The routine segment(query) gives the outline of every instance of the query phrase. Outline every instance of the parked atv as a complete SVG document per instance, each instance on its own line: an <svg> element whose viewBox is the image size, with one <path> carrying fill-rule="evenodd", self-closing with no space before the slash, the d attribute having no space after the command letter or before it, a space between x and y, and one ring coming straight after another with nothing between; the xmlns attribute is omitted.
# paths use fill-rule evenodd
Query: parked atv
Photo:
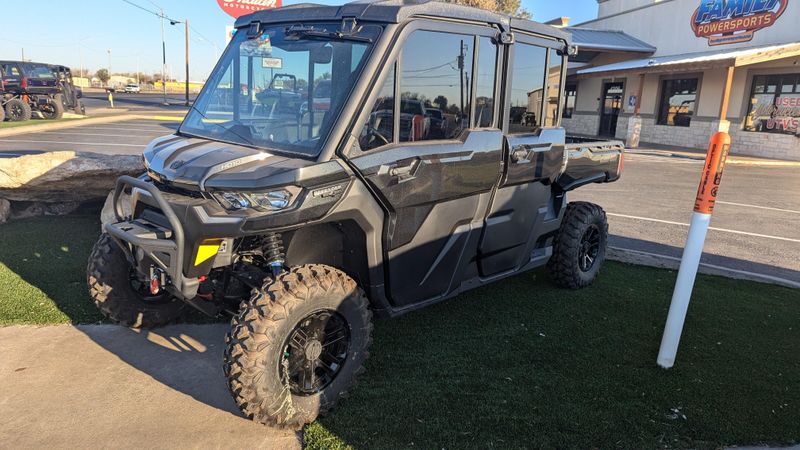
<svg viewBox="0 0 800 450"><path fill-rule="evenodd" d="M560 121L563 95L550 96L550 103L530 101L527 93L563 91L562 80L571 48L569 35L545 25L448 3L379 1L331 7L304 4L251 14L236 21L237 32L177 133L154 140L144 151L145 176L119 178L113 198L116 221L106 225L88 260L88 284L93 301L110 320L135 328L161 326L180 318L187 305L213 316L231 315L231 329L226 338L224 370L232 396L246 416L269 425L298 428L329 412L353 386L370 351L373 317L392 317L453 297L466 291L546 264L555 283L575 290L595 281L605 256L608 227L602 207L585 202L567 203L568 192L585 184L612 182L620 177L623 147L619 142L576 142L569 145ZM428 132L424 121L402 125L404 102L434 102L458 132L447 136ZM511 123L509 111L517 107L545 122ZM273 83L275 69L295 84L289 93ZM326 80L329 102L315 102L314 88ZM477 118L476 96L484 107Z"/></svg>
<svg viewBox="0 0 800 450"><path fill-rule="evenodd" d="M22 121L29 120L34 112L39 112L44 119L58 119L62 117L66 108L73 108L79 111L83 111L83 106L76 97L78 95L69 74L69 69L63 66L56 66L38 63L14 61L0 61L0 73L3 87L2 102L6 117L11 121Z"/></svg>

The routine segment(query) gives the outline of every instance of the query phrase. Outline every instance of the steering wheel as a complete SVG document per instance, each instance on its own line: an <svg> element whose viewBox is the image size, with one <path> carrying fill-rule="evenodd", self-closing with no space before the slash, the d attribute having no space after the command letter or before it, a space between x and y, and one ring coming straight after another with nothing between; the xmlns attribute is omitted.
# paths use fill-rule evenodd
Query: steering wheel
<svg viewBox="0 0 800 450"><path fill-rule="evenodd" d="M390 143L387 138L380 133L380 131L372 127L368 126L366 127L367 131L367 136L376 137L380 139L380 140L384 143L380 145L387 145Z"/></svg>

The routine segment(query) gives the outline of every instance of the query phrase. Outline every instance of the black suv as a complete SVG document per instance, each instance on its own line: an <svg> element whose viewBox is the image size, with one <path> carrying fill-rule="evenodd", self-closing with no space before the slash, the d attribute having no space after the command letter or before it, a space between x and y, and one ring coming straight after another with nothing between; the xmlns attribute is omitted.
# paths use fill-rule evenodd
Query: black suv
<svg viewBox="0 0 800 450"><path fill-rule="evenodd" d="M120 178L112 199L116 220L106 225L91 254L87 270L89 290L97 306L110 319L130 327L155 327L179 318L188 304L208 314L232 316L223 365L232 395L246 416L263 423L297 428L330 410L353 383L370 351L373 316L396 316L455 296L466 291L546 264L555 283L573 290L593 283L604 259L608 229L604 211L594 203L567 203L568 192L582 185L615 181L621 176L622 144L568 140L559 124L564 95L553 95L541 102L541 92L563 92L571 36L550 26L441 2L397 2L393 0L330 6L302 4L249 15L236 20L237 32L177 133L154 140L144 151L146 175ZM441 111L442 128L433 133L426 103ZM532 118L510 121L514 107ZM324 102L314 91L325 85Z"/></svg>
<svg viewBox="0 0 800 450"><path fill-rule="evenodd" d="M38 111L46 119L56 119L61 118L67 105L82 111L82 106L75 96L74 86L71 79L71 75L67 78L65 73L61 71L63 66L55 66L41 63L12 61L0 61L0 103L4 109L6 119L13 121L22 121L30 119L33 111ZM65 92L69 95L69 99L65 99ZM66 90L67 82L70 90Z"/></svg>

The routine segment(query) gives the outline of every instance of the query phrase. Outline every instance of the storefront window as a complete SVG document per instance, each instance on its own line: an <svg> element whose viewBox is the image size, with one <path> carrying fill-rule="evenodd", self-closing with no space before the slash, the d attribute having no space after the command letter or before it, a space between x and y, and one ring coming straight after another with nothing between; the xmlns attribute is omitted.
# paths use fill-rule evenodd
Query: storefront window
<svg viewBox="0 0 800 450"><path fill-rule="evenodd" d="M800 74L790 74L788 75L763 75L754 77L748 112L745 122L744 130L749 131L788 134L798 134L800 122Z"/></svg>
<svg viewBox="0 0 800 450"><path fill-rule="evenodd" d="M562 117L565 118L572 118L575 107L577 90L577 84L567 84L565 88L565 105Z"/></svg>
<svg viewBox="0 0 800 450"><path fill-rule="evenodd" d="M680 126L689 127L695 111L698 82L698 78L691 78L689 79L680 79L664 80L662 86L658 120L658 125Z"/></svg>

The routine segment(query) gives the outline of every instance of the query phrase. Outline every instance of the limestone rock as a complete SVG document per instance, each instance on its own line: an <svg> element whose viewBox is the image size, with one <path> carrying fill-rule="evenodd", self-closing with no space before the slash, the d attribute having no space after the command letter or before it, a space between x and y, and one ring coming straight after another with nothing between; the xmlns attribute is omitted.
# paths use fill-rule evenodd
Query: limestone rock
<svg viewBox="0 0 800 450"><path fill-rule="evenodd" d="M0 158L0 197L12 201L59 203L83 202L103 199L114 186L117 178L123 175L139 176L144 170L141 157L129 155L106 155L84 152L59 151L28 155L12 158Z"/></svg>

